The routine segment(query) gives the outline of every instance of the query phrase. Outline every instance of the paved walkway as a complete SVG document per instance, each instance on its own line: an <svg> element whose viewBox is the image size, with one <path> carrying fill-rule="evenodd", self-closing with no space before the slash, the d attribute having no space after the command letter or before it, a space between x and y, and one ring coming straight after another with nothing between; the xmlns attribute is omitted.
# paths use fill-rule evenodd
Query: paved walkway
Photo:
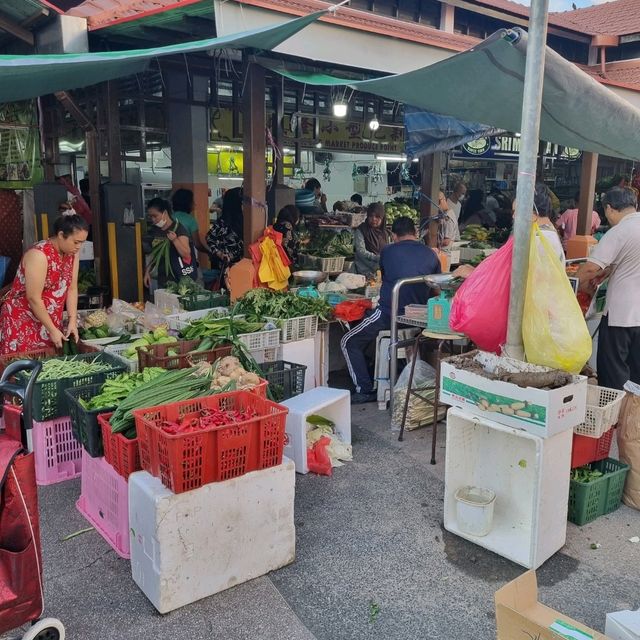
<svg viewBox="0 0 640 640"><path fill-rule="evenodd" d="M439 463L434 467L429 464L430 429L411 432L402 444L388 428L388 414L371 405L353 409L355 462L334 471L334 477L298 476L296 501L297 561L288 567L161 617L133 583L128 562L119 558L95 531L61 542L61 537L89 526L73 506L80 490L77 480L40 490L47 604L47 613L64 620L70 640L123 640L145 637L221 640L349 640L370 639L399 640L449 640L462 637L495 638L493 592L524 569L442 530L444 434L439 438ZM542 601L602 631L607 611L639 607L638 572L640 565L640 544L628 543L628 538L640 534L640 513L625 507L582 528L569 525L567 546L538 570ZM601 549L591 550L590 542L600 542Z"/></svg>

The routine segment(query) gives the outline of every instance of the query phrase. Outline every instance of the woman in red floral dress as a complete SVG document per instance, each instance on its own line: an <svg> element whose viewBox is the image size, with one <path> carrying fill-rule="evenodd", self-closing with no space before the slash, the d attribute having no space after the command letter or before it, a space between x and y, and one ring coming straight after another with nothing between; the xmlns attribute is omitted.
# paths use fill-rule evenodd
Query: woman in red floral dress
<svg viewBox="0 0 640 640"><path fill-rule="evenodd" d="M0 355L29 351L54 346L58 348L71 336L78 341L77 317L79 254L81 246L88 236L88 227L86 221L74 212L55 219L53 236L36 244L24 254L17 274L0 310ZM66 304L69 320L66 335L62 331L63 311Z"/></svg>

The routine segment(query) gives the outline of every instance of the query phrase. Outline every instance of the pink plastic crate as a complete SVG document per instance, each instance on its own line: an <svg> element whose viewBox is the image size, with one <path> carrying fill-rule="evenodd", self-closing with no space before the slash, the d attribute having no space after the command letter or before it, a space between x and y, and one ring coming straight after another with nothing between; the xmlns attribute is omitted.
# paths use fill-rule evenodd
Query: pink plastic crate
<svg viewBox="0 0 640 640"><path fill-rule="evenodd" d="M37 485L48 485L79 477L81 472L82 452L82 445L73 437L71 418L67 416L43 422L33 421L33 447L35 456L36 476Z"/></svg>
<svg viewBox="0 0 640 640"><path fill-rule="evenodd" d="M130 549L128 503L128 487L127 480L120 476L104 458L93 458L83 449L81 484L81 494L76 506L78 510L103 537L119 556L126 559L130 559Z"/></svg>

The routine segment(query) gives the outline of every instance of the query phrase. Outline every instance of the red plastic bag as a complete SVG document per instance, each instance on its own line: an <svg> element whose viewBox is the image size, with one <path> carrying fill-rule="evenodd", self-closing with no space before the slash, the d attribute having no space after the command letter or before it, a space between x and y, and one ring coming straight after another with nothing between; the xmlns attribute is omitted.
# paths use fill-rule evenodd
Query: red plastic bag
<svg viewBox="0 0 640 640"><path fill-rule="evenodd" d="M334 314L338 319L350 322L361 320L365 315L366 311L372 308L371 299L359 299L357 300L347 300L339 303L334 310Z"/></svg>
<svg viewBox="0 0 640 640"><path fill-rule="evenodd" d="M331 460L328 454L327 449L331 442L331 438L324 436L315 442L313 446L307 450L307 463L309 471L317 474L331 476L332 474L332 467Z"/></svg>
<svg viewBox="0 0 640 640"><path fill-rule="evenodd" d="M452 305L450 316L450 326L454 331L462 333L470 338L481 350L499 353L506 341L513 247L513 236L505 245L496 252L481 262L456 293Z"/></svg>

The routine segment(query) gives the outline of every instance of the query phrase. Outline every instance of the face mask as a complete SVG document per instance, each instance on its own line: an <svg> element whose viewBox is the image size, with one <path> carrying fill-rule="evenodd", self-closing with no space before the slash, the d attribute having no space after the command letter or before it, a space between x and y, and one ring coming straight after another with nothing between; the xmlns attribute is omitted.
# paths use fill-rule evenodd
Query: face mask
<svg viewBox="0 0 640 640"><path fill-rule="evenodd" d="M163 218L159 221L153 224L159 228L163 228L164 226L165 221L164 220L164 215Z"/></svg>

